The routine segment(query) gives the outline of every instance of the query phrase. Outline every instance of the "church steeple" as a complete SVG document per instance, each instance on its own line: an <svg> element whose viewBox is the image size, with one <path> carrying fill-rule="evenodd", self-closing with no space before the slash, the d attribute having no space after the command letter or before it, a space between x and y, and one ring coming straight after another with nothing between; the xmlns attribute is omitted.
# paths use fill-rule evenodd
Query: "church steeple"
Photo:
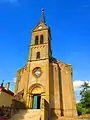
<svg viewBox="0 0 90 120"><path fill-rule="evenodd" d="M42 9L42 15L40 21L41 22L45 23L45 18L44 13L44 9Z"/></svg>
<svg viewBox="0 0 90 120"><path fill-rule="evenodd" d="M42 13L41 18L39 22L32 31L32 35L31 42L30 50L29 59L27 60L31 61L34 61L43 60L51 58L52 53L51 48L51 38L50 27L48 27L45 23L44 9L42 9Z"/></svg>

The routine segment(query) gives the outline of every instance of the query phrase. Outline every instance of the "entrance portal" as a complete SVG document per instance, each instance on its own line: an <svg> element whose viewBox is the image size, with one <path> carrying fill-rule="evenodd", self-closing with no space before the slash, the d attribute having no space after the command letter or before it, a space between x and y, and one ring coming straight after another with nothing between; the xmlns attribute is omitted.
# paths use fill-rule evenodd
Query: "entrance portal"
<svg viewBox="0 0 90 120"><path fill-rule="evenodd" d="M32 108L35 109L40 109L41 96L40 94L38 95L33 95L33 104Z"/></svg>

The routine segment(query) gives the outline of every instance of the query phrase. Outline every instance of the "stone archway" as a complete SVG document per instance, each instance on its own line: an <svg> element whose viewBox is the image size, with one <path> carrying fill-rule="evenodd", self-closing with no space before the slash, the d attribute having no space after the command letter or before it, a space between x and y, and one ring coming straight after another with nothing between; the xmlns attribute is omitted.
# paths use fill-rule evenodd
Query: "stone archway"
<svg viewBox="0 0 90 120"><path fill-rule="evenodd" d="M32 94L41 94L45 92L44 88L41 84L37 83L32 85L31 85L29 89L29 93Z"/></svg>
<svg viewBox="0 0 90 120"><path fill-rule="evenodd" d="M41 107L43 95L45 93L45 89L44 88L41 84L37 83L32 85L31 85L29 89L29 100L28 98L29 104L29 108L34 109L40 109Z"/></svg>

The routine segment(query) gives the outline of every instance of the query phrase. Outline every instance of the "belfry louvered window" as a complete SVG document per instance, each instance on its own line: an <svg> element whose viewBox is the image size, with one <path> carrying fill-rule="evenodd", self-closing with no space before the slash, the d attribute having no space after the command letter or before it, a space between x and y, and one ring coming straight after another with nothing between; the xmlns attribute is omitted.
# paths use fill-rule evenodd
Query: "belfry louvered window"
<svg viewBox="0 0 90 120"><path fill-rule="evenodd" d="M44 40L44 38L42 34L40 37L40 44L43 44Z"/></svg>
<svg viewBox="0 0 90 120"><path fill-rule="evenodd" d="M40 52L37 52L36 55L36 59L40 59Z"/></svg>
<svg viewBox="0 0 90 120"><path fill-rule="evenodd" d="M35 36L35 45L38 45L38 36Z"/></svg>

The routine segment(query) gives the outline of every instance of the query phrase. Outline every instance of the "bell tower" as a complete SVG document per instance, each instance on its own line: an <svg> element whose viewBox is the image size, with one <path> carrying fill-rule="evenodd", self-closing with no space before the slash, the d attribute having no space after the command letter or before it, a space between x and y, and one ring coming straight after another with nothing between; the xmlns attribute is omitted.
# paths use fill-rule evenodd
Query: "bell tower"
<svg viewBox="0 0 90 120"><path fill-rule="evenodd" d="M47 99L45 100L49 101L49 78L50 80L49 71L49 61L51 57L52 53L51 48L51 40L50 27L47 26L45 22L44 9L42 9L42 13L40 21L35 27L32 31L32 35L31 39L30 50L28 60L28 64L30 64L29 78L28 87L28 93L32 95L31 98L31 100L34 102L31 102L29 108L38 108L37 105L39 105L39 109L42 105L42 103L43 99ZM39 102L39 103L36 102L40 101Z"/></svg>
<svg viewBox="0 0 90 120"><path fill-rule="evenodd" d="M42 15L40 21L35 27L32 31L32 35L30 49L28 61L38 61L48 59L50 58L52 53L51 48L51 40L50 27L47 26L45 22L44 9L42 9Z"/></svg>

